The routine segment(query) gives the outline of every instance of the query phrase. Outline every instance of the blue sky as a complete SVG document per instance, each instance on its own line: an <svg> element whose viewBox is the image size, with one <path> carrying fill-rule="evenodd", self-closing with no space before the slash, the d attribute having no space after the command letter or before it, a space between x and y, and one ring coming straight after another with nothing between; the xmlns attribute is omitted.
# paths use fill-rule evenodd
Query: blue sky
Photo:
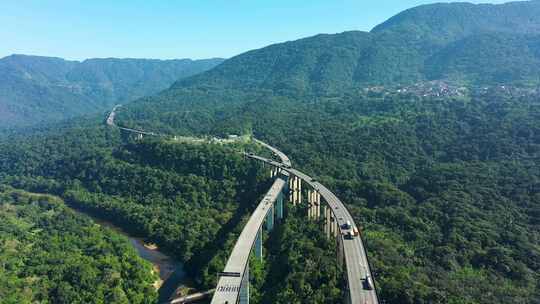
<svg viewBox="0 0 540 304"><path fill-rule="evenodd" d="M0 42L0 58L14 53L62 57L76 60L99 57L165 58L193 58L230 57L251 49L259 48L273 43L296 39L320 33L333 33L351 30L368 30L400 11L417 5L441 1L416 0L199 0L46 0L8 0L0 2ZM470 1L477 3L502 3L506 1Z"/></svg>

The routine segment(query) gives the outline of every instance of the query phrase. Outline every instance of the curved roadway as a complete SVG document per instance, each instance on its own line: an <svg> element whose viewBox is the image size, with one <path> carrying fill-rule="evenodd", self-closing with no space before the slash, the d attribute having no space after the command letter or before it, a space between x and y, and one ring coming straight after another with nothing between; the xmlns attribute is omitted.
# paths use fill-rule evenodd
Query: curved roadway
<svg viewBox="0 0 540 304"><path fill-rule="evenodd" d="M290 160L284 153L277 149L257 139L253 138L254 141L259 144L272 151L275 155L281 159L281 163L285 164L285 165L290 167L292 164Z"/></svg>
<svg viewBox="0 0 540 304"><path fill-rule="evenodd" d="M241 279L249 266L249 257L258 233L262 226L267 214L280 193L288 182L279 176L254 211L239 237L229 258L223 273L238 274L238 276L221 276L212 299L212 304L237 303L240 292ZM361 238L345 239L341 232L339 236L343 243L350 299L350 304L378 304L378 299L375 289L369 290L364 288L364 280L368 275L372 277L364 245ZM246 156L269 164L300 178L314 189L318 191L330 207L340 227L349 221L355 227L354 220L342 202L326 187L302 172L292 168L290 159L283 153L277 149L261 141L253 139L258 143L267 148L280 158L281 162L276 161L246 153ZM130 132L148 135L156 135L155 133L115 126L114 120L117 108L121 105L117 105L113 109L107 119L107 124Z"/></svg>
<svg viewBox="0 0 540 304"><path fill-rule="evenodd" d="M230 255L224 270L218 281L218 284L211 302L213 304L223 304L225 303L234 304L238 302L240 294L240 288L244 276L249 266L249 260L252 248L253 248L258 234L269 211L273 211L272 205L276 200L288 182L279 175L272 186L260 202L245 226L236 242L232 252ZM255 141L269 149L281 159L282 163L291 164L289 158L283 153L275 148L255 139Z"/></svg>
<svg viewBox="0 0 540 304"><path fill-rule="evenodd" d="M116 111L118 108L122 106L123 105L116 105L112 110L106 120L107 125L118 128L119 129L133 133L139 134L146 135L156 136L157 134L153 132L148 132L140 130L128 128L123 127L116 125L115 120L114 122L116 115Z"/></svg>
<svg viewBox="0 0 540 304"><path fill-rule="evenodd" d="M232 304L236 304L240 295L240 287L247 268L249 267L249 259L251 251L255 243L258 234L262 226L268 212L272 210L272 205L286 184L285 180L278 177L272 186L253 213L240 235L235 245L226 265L223 273L227 273L231 275L220 276L211 304L222 304L227 303Z"/></svg>
<svg viewBox="0 0 540 304"><path fill-rule="evenodd" d="M361 237L356 237L352 239L348 239L344 238L342 232L339 236L343 243L349 292L350 296L350 303L357 304L373 304L378 303L378 298L375 289L368 290L364 288L364 280L368 275L372 278L371 272L366 253ZM248 157L267 163L300 178L314 189L318 191L330 207L340 227L341 227L349 221L353 226L356 226L353 218L342 202L328 189L323 185L302 172L270 159L248 154Z"/></svg>

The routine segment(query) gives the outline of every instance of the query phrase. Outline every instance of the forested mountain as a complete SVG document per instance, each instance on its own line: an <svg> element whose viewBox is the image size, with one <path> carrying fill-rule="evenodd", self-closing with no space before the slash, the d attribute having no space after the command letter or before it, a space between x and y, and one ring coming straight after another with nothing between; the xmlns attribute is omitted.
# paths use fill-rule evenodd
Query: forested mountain
<svg viewBox="0 0 540 304"><path fill-rule="evenodd" d="M173 135L207 135L252 134L286 152L296 167L306 171L333 190L345 203L362 229L380 298L387 303L540 303L540 90L538 86L538 32L540 0L499 5L440 4L417 7L400 14L370 32L349 32L333 35L320 35L251 51L230 59L209 71L179 81L156 96L142 98L118 110L117 124ZM114 130L97 125L104 119L100 117L77 126L76 122L29 137L15 136L0 145L0 183L30 191L55 193L71 204L96 213L145 235L185 260L200 287L212 287L249 212L269 183L260 167L239 157L237 151L255 148L251 145L231 146L182 144L159 137L136 142ZM266 241L267 263L252 262L253 303L333 303L340 298L340 274L327 243L315 225L290 217ZM301 207L288 209L289 215L300 218L305 212Z"/></svg>
<svg viewBox="0 0 540 304"><path fill-rule="evenodd" d="M390 303L536 303L540 298L539 258L540 162L540 113L538 81L538 13L539 1L494 6L476 6L468 4L445 4L420 7L397 16L370 33L350 32L334 35L322 35L267 47L240 55L207 72L179 81L170 89L154 97L142 99L121 110L118 116L119 124L177 134L252 134L282 149L300 167L330 186L347 204L363 227L381 298ZM295 286L288 286L270 297L275 301L294 293ZM475 22L480 14L487 17Z"/></svg>
<svg viewBox="0 0 540 304"><path fill-rule="evenodd" d="M244 161L240 151L242 147L200 144L182 144L172 141L155 140L136 142L121 135L120 131L104 126L98 127L97 122L89 126L69 126L58 132L57 136L38 134L31 138L24 136L0 143L0 189L5 185L38 193L49 193L60 197L71 207L110 221L133 234L159 245L161 249L186 262L186 268L200 286L215 286L215 271L208 272L209 267L221 269L226 261L227 252L234 243L225 244L222 240L231 237L231 232L241 230L246 217L256 204L258 196L269 186L260 169L253 163ZM126 279L133 275L138 280L125 287L139 288L136 301L128 301L120 299L104 301L100 298L77 297L72 291L65 300L54 303L158 303L157 293L145 290L153 285L153 276L134 270L123 275ZM0 281L0 295L6 290L23 290L28 270L35 268L33 264L26 269L9 272L10 278L18 277L17 285L12 287L8 281ZM9 225L0 226L0 254L10 248L13 236ZM89 293L94 291L86 279L82 282L70 281L71 289ZM35 285L35 294L49 294L50 284ZM116 285L106 284L101 289L104 294L114 292ZM111 258L122 259L122 251L111 253ZM98 228L92 238L106 238ZM5 243L2 237L3 232L9 235ZM165 294L159 303L167 300L169 295ZM92 251L91 244L83 250ZM134 261L128 266L138 266ZM51 271L51 275L61 276ZM64 271L68 276L70 269ZM0 192L0 204L3 198Z"/></svg>
<svg viewBox="0 0 540 304"><path fill-rule="evenodd" d="M540 0L496 5L475 5L466 3L436 4L417 7L401 13L375 28L370 32L348 32L330 35L321 35L271 46L242 54L207 72L178 82L175 87L181 88L185 87L263 89L287 93L304 93L316 95L337 95L345 89L370 85L407 84L414 82L449 78L455 81L471 84L495 84L511 82L525 83L530 82L538 83L540 53L538 46L540 31ZM479 57L490 57L490 62L476 62ZM506 75L515 76L517 69L524 73L515 79ZM501 37L494 40L489 37Z"/></svg>
<svg viewBox="0 0 540 304"><path fill-rule="evenodd" d="M330 187L346 204L362 227L381 298L390 303L535 303L540 297L540 242L540 213L540 115L539 90L494 87L487 89L471 89L462 93L451 88L435 92L430 88L417 92L412 89L350 92L342 98L322 98L304 101L301 97L260 95L244 104L225 105L216 109L216 102L203 100L204 94L194 95L199 103L190 113L168 111L161 116L152 112L149 118L136 113L148 114L151 109L133 105L134 113L128 108L119 113L125 123L141 121L144 129L159 128L172 134L210 133L214 134L251 132L258 138L276 145L291 157L295 166L302 168ZM270 293L271 300L286 299L303 292L297 284L284 284L284 288ZM154 99L149 105L157 109L170 109L171 99ZM308 269L298 269L287 277L309 278ZM324 303L311 294L315 303ZM458 93L445 95L446 90ZM235 95L242 99L249 95Z"/></svg>
<svg viewBox="0 0 540 304"><path fill-rule="evenodd" d="M34 125L38 123L63 119L86 113L94 113L108 108L115 103L127 102L140 97L154 94L168 87L178 79L196 74L209 69L221 63L221 59L198 60L194 61L189 59L175 60L117 59L91 59L81 62L65 60L58 58L18 55L13 55L0 59L0 128Z"/></svg>

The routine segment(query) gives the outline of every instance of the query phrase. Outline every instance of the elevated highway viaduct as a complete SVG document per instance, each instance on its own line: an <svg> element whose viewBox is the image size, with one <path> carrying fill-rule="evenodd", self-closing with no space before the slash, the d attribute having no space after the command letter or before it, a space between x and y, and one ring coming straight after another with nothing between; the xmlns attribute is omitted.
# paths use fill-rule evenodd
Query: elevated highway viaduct
<svg viewBox="0 0 540 304"><path fill-rule="evenodd" d="M284 216L284 198L288 196L288 201L294 205L302 204L303 193L307 192L308 219L318 219L324 217L324 229L327 236L335 238L338 263L346 267L347 291L345 296L344 303L355 304L378 304L379 302L373 281L370 267L364 245L360 235L349 236L356 226L352 216L343 203L326 187L306 174L292 167L290 159L281 151L261 141L255 139L256 142L270 150L280 161L274 160L251 154L244 154L248 158L259 161L272 167L271 174L274 179L274 183L260 202L240 234L230 255L224 270L219 275L218 283L211 301L212 304L249 304L249 258L253 249L258 258L262 258L262 241L263 225L268 230L273 229L275 216L279 219ZM106 121L107 125L129 132L134 133L140 138L144 135L156 136L156 133L116 126L114 121L118 104L111 112ZM176 299L172 303L184 303L192 299ZM199 295L202 297L210 295L210 291ZM302 191L302 186L307 186L308 191Z"/></svg>
<svg viewBox="0 0 540 304"><path fill-rule="evenodd" d="M294 205L301 204L303 193L307 191L307 215L309 219L318 219L324 216L324 229L327 236L335 238L338 263L345 267L347 283L344 303L357 304L378 304L379 300L374 286L370 267L363 242L359 234L352 234L356 225L352 216L345 206L330 190L320 183L302 172L293 168L287 156L278 150L264 143L257 141L262 145L270 149L281 161L274 160L250 154L245 154L248 158L256 160L271 166L271 176L275 178L274 183L251 216L235 245L223 272L219 276L218 283L211 304L249 304L249 257L253 249L258 258L262 258L262 233L264 222L269 230L274 226L274 210L277 210L277 218L283 217L283 197L288 197L288 201ZM302 185L309 190L302 192Z"/></svg>

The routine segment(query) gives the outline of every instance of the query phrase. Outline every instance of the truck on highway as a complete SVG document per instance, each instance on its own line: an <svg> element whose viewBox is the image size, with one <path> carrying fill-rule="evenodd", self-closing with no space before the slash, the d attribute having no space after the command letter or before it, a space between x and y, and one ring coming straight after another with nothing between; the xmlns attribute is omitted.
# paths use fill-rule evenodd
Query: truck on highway
<svg viewBox="0 0 540 304"><path fill-rule="evenodd" d="M351 223L352 222L348 221L342 225L342 229L351 229Z"/></svg>
<svg viewBox="0 0 540 304"><path fill-rule="evenodd" d="M358 236L359 236L359 231L357 227L352 227L352 229L350 229L344 233L344 237L347 239L353 239Z"/></svg>

